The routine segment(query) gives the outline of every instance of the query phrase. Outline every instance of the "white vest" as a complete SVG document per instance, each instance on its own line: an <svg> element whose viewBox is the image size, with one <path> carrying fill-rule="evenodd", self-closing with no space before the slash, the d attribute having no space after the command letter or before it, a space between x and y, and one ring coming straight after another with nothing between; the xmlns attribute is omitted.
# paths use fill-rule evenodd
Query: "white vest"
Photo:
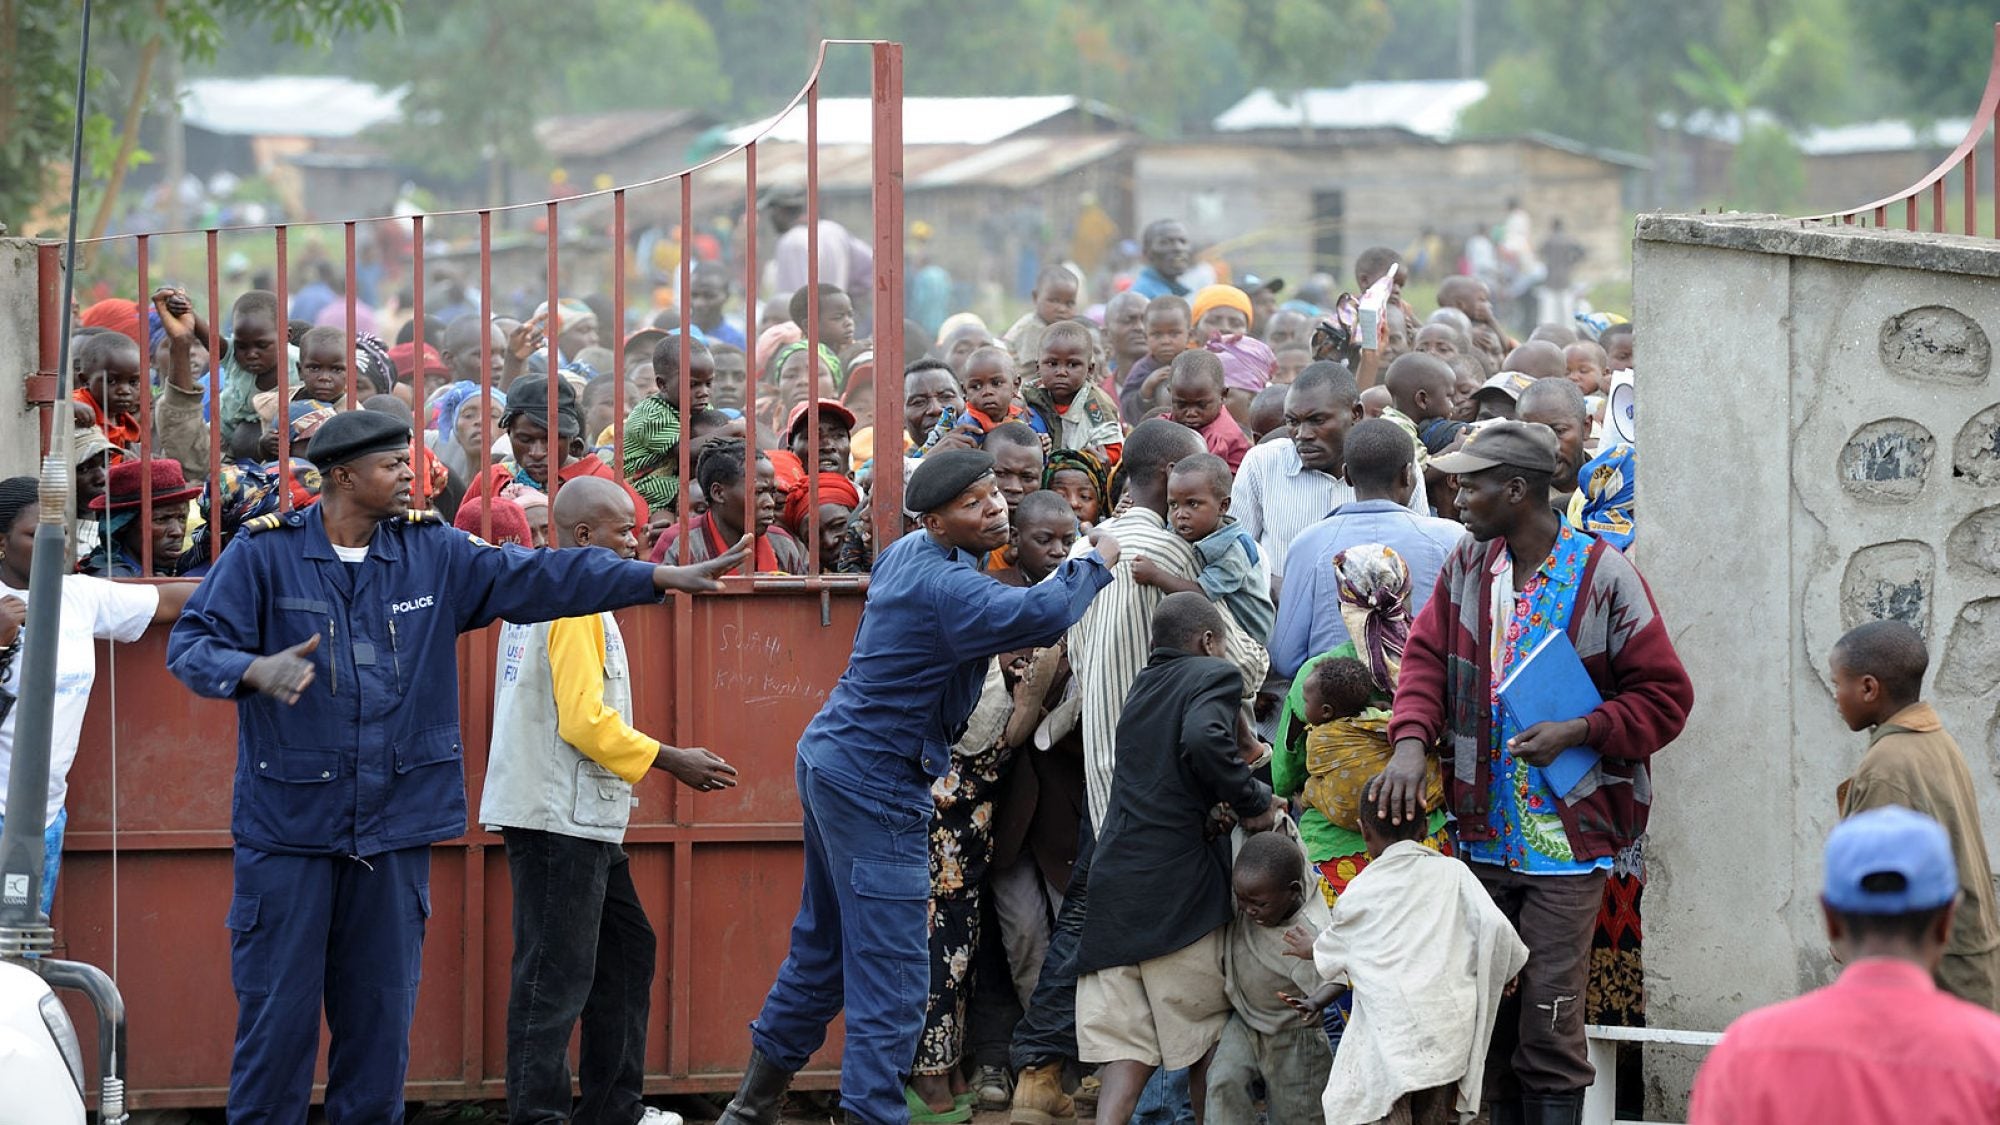
<svg viewBox="0 0 2000 1125"><path fill-rule="evenodd" d="M560 738L548 649L548 622L523 625L503 622L500 636L492 737L478 821L490 830L513 828L530 829L588 839L621 842L636 798L631 784ZM599 615L605 631L604 702L629 723L632 711L628 662L618 626L610 612Z"/></svg>

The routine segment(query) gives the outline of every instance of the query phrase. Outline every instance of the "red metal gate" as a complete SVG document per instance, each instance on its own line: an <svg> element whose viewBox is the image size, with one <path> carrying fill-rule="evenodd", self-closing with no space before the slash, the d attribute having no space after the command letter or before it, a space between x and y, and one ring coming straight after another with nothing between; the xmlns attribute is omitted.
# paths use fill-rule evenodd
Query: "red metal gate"
<svg viewBox="0 0 2000 1125"><path fill-rule="evenodd" d="M748 1051L747 1028L784 953L800 885L799 811L792 782L795 741L844 667L866 580L820 573L818 543L808 542L808 575L729 578L721 595L674 596L667 607L621 613L635 684L635 725L683 745L711 746L742 770L740 787L722 794L692 794L665 777L643 782L627 842L635 879L660 939L646 1071L649 1091L733 1089ZM230 898L229 801L236 742L233 707L191 695L164 670L165 629L131 645L105 646L69 796L69 832L55 920L60 954L112 970L130 1010L130 1104L135 1107L220 1105L225 1097L235 1018L224 915ZM353 358L357 229L393 222L410 230L418 353L422 353L426 242L450 223L477 227L482 315L492 317L495 217L540 212L551 311L563 289L562 252L609 259L615 320L617 442L622 436L628 196L673 197L680 222L679 293L689 292L697 187L740 160L742 191L722 204L745 212L740 255L748 339L755 341L760 304L757 213L760 137L697 166L644 184L521 206L408 218L178 232L99 240L90 253L124 267L144 332L150 269L180 243L196 243L208 290L193 297L217 331L226 321L217 263L231 240L268 239L275 252L278 301L284 307L287 257L300 229L336 228L345 251L350 406L358 396ZM505 1004L511 951L509 882L499 840L477 828L433 851L433 904L408 1077L411 1098L497 1098L503 1094ZM817 105L827 48L866 47L873 59L875 406L889 452L901 427L902 311L901 46L895 43L822 43L818 65L787 111L804 110L808 285L818 279ZM469 793L481 789L492 710L495 641L491 630L462 638L460 707ZM50 399L60 334L59 259L53 245L42 248L42 369L32 382L44 404L44 438L68 417ZM901 473L878 479L870 509L878 543L900 534ZM841 1044L838 1026L800 1085L832 1085ZM565 212L605 226L599 242L562 237ZM221 461L219 428L211 425L211 482ZM808 410L808 449L817 447L818 414ZM760 382L753 370L747 414L754 419ZM805 333L817 338L818 300L813 299ZM548 326L552 385L558 323ZM71 1008L88 1042L90 1013ZM687 444L681 446L680 479L689 479ZM144 396L142 428L150 435L150 396Z"/></svg>

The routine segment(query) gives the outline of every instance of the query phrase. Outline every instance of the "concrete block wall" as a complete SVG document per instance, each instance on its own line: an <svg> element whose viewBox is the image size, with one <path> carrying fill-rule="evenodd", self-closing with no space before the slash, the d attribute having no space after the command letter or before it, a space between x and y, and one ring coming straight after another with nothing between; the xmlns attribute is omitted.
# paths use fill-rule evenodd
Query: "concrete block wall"
<svg viewBox="0 0 2000 1125"><path fill-rule="evenodd" d="M0 238L0 478L38 472L40 456L39 416L27 407L25 378L38 369L37 258L35 244L26 239Z"/></svg>
<svg viewBox="0 0 2000 1125"><path fill-rule="evenodd" d="M1967 754L1991 851L2000 827L2000 428L2000 379L1993 370L1993 341L2000 338L2000 242L1901 232L1823 229L1762 217L1642 216L1634 248L1640 447L1638 558L1697 686L1696 709L1685 735L1657 758L1644 923L1650 1023L1715 1032L1744 1011L1819 987L1836 975L1817 906L1824 836L1837 818L1836 789L1865 750L1866 735L1848 732L1832 705L1828 651L1844 630L1870 618L1901 617L1924 632L1933 657L1926 691ZM1648 1054L1648 1084L1659 1111L1679 1112L1700 1055Z"/></svg>

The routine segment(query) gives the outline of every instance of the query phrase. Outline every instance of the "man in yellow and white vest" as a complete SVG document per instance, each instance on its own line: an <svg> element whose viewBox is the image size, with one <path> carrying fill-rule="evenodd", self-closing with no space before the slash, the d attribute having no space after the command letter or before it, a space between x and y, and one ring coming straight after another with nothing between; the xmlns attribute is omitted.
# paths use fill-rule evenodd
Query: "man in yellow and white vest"
<svg viewBox="0 0 2000 1125"><path fill-rule="evenodd" d="M634 800L633 787L651 769L666 770L683 783L703 792L734 786L736 769L705 749L667 746L632 728L629 665L617 622L609 612L528 625L505 623L501 634L493 732L479 820L503 836L512 884L514 949L507 1023L506 1083L509 1118L518 1125L573 1120L567 1046L578 1019L582 1020L578 1122L681 1124L678 1116L640 1102L649 1000L655 964L655 938L636 893L622 841ZM630 559L636 552L636 511L620 486L595 477L565 482L554 503L560 549L601 546Z"/></svg>

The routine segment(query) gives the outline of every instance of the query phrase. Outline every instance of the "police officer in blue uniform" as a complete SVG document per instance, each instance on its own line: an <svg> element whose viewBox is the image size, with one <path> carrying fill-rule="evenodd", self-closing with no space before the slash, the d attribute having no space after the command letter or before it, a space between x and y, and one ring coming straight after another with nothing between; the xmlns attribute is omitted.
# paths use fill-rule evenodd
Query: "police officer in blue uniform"
<svg viewBox="0 0 2000 1125"><path fill-rule="evenodd" d="M308 1114L322 1004L331 1035L326 1111L330 1123L400 1123L425 921L430 913L429 846L464 833L467 822L459 725L456 637L500 618L526 623L660 601L663 591L714 589L713 575L741 562L748 541L705 565L673 569L621 559L608 550L538 551L487 544L410 505L411 429L396 417L359 411L338 414L316 433L309 456L322 473L323 493L314 507L250 521L196 591L169 638L168 667L197 694L237 701L240 739L232 808L234 892L227 916L239 1013L228 1101L231 1122L300 1125Z"/></svg>
<svg viewBox="0 0 2000 1125"><path fill-rule="evenodd" d="M845 1008L846 1036L841 1065L841 1102L848 1123L904 1125L910 1118L903 1090L916 1055L930 980L927 906L930 893L928 852L933 780L943 775L975 705L989 660L1000 652L1054 643L1110 581L1119 546L1110 534L1093 536L1094 550L1064 564L1042 584L1024 590L1004 585L977 570L977 561L1009 540L1008 507L994 480L992 456L978 450L946 450L925 457L909 482L905 503L923 524L882 551L875 564L848 668L801 738L795 770L803 814L805 869L803 895L786 960L751 1031L753 1049L742 1086L718 1125L773 1125L790 1078L822 1044L828 1023Z"/></svg>

